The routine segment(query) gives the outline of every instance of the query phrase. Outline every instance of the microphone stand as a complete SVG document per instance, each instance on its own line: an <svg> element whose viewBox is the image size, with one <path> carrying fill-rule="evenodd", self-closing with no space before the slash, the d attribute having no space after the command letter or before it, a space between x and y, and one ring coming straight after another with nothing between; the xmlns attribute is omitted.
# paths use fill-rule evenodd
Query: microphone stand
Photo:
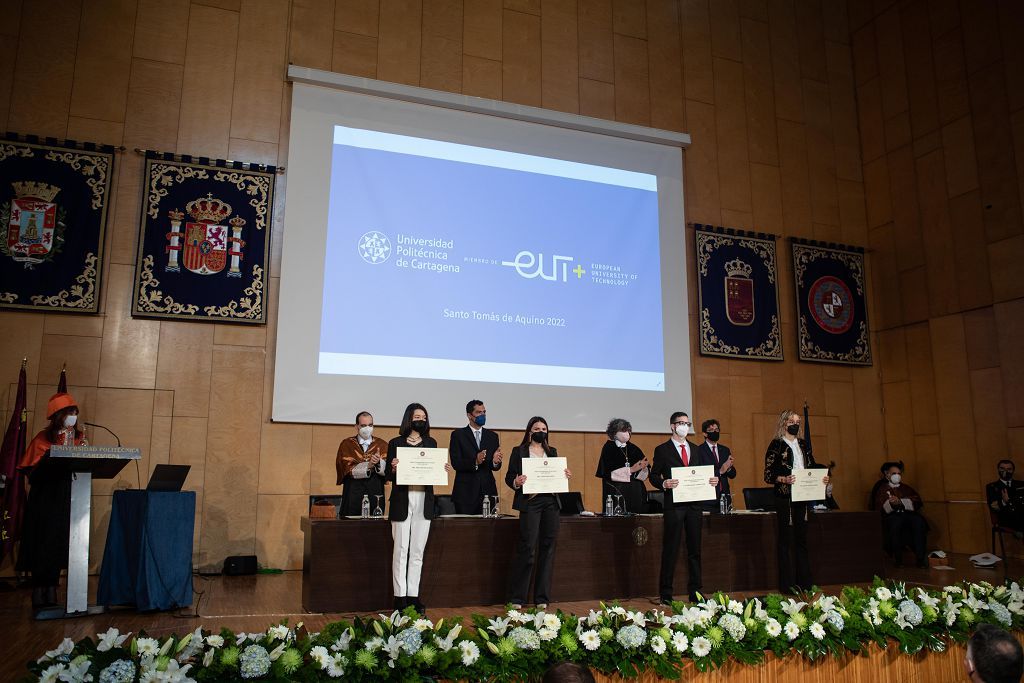
<svg viewBox="0 0 1024 683"><path fill-rule="evenodd" d="M115 438L118 448L122 447L121 441L117 434L107 427L99 424L85 421L85 425L102 429ZM141 478L138 459L134 460L137 474L137 489L141 489Z"/></svg>

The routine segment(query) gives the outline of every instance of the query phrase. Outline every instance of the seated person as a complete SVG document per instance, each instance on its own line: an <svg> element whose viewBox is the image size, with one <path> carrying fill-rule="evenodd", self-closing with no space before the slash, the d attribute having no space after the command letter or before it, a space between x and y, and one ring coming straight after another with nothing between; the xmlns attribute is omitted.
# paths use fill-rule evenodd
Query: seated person
<svg viewBox="0 0 1024 683"><path fill-rule="evenodd" d="M873 508L881 510L886 551L893 556L896 566L902 566L902 548L908 544L913 550L918 567L927 567L926 551L927 523L920 513L923 503L919 494L910 486L902 482L903 462L885 462L881 467L882 481L875 487L873 503Z"/></svg>
<svg viewBox="0 0 1024 683"><path fill-rule="evenodd" d="M999 480L986 484L986 496L989 507L996 512L999 525L1013 529L1017 537L1021 538L1024 527L1024 482L1019 482L1014 479L1015 466L1011 460L1003 459L997 464Z"/></svg>

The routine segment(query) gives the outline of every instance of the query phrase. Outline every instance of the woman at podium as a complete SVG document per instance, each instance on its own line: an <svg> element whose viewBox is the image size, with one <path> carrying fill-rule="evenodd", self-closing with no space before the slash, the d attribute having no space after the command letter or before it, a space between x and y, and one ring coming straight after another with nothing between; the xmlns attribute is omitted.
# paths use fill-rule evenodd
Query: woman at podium
<svg viewBox="0 0 1024 683"><path fill-rule="evenodd" d="M68 566L71 482L70 475L51 477L37 473L37 467L52 446L87 446L87 440L78 423L78 404L69 393L58 393L50 398L47 405L48 426L32 439L19 463L19 467L26 475L28 491L17 570L31 572L33 589L32 600L34 609L56 605L60 572Z"/></svg>

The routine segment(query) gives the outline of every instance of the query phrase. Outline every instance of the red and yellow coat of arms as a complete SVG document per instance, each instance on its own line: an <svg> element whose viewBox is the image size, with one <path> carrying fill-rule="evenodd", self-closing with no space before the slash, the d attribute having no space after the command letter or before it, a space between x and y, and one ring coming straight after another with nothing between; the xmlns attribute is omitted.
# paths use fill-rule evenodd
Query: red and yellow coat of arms
<svg viewBox="0 0 1024 683"><path fill-rule="evenodd" d="M7 238L2 250L17 262L24 263L26 267L51 259L54 251L63 240L61 232L64 226L59 208L53 200L60 191L60 188L44 183L32 181L12 182L16 197L11 202L9 210L7 228Z"/></svg>
<svg viewBox="0 0 1024 683"><path fill-rule="evenodd" d="M167 272L180 272L180 266L184 266L187 270L200 275L213 275L221 272L228 266L227 277L241 277L239 265L245 243L241 238L242 229L246 221L238 216L231 218L232 206L208 194L206 198L200 198L186 204L186 211L193 220L185 222L184 232L181 228L186 214L176 209L168 212L171 223L171 231L166 234L169 243L165 249L168 255Z"/></svg>

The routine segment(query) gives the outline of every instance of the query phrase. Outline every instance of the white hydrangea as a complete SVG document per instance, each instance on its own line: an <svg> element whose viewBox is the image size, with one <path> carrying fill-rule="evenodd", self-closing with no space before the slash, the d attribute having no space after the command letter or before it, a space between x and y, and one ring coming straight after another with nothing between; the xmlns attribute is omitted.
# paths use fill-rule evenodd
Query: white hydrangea
<svg viewBox="0 0 1024 683"><path fill-rule="evenodd" d="M731 613L727 613L721 617L718 623L735 641L740 641L746 636L746 628L739 616Z"/></svg>

